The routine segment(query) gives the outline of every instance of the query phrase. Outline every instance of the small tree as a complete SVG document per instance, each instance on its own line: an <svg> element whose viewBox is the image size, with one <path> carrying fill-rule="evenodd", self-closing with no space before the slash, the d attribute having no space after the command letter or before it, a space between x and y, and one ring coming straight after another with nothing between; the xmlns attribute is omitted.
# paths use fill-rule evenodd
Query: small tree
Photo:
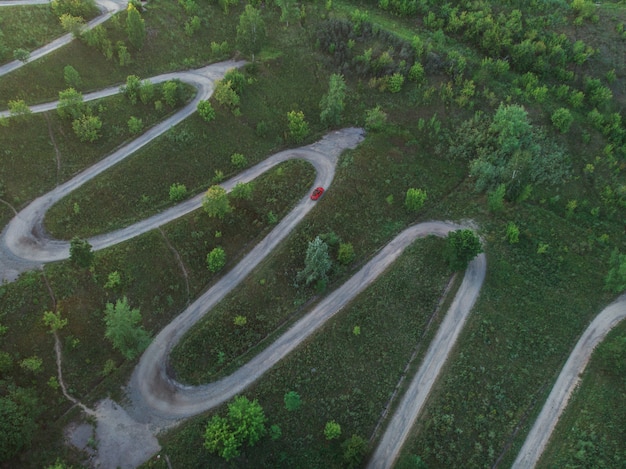
<svg viewBox="0 0 626 469"><path fill-rule="evenodd" d="M129 41L136 49L142 49L146 35L145 22L141 15L134 5L130 1L127 8L126 29Z"/></svg>
<svg viewBox="0 0 626 469"><path fill-rule="evenodd" d="M305 119L304 113L301 111L290 111L287 115L288 119L288 123L289 135L292 141L296 143L302 143L306 137L309 133L309 126Z"/></svg>
<svg viewBox="0 0 626 469"><path fill-rule="evenodd" d="M476 236L472 230L468 229L460 229L458 230L449 232L445 249L444 250L444 255L451 269L456 271L460 271L465 269L470 261L483 251L480 239Z"/></svg>
<svg viewBox="0 0 626 469"><path fill-rule="evenodd" d="M131 134L140 134L143 129L143 120L134 116L131 116L128 122L128 128Z"/></svg>
<svg viewBox="0 0 626 469"><path fill-rule="evenodd" d="M327 422L324 429L324 434L327 440L331 440L339 438L341 434L341 427L338 423L333 420Z"/></svg>
<svg viewBox="0 0 626 469"><path fill-rule="evenodd" d="M516 224L512 222L507 223L506 234L505 236L509 244L515 244L519 242L519 239L520 231Z"/></svg>
<svg viewBox="0 0 626 469"><path fill-rule="evenodd" d="M101 136L99 132L102 126L102 122L98 116L82 115L81 117L73 121L72 126L75 133L82 142L94 142Z"/></svg>
<svg viewBox="0 0 626 469"><path fill-rule="evenodd" d="M140 82L139 88L139 98L144 105L148 104L154 98L155 92L155 88L153 83L149 79L145 79Z"/></svg>
<svg viewBox="0 0 626 469"><path fill-rule="evenodd" d="M320 102L320 108L321 110L320 119L323 124L331 126L338 126L341 121L343 111L345 107L344 101L346 96L346 84L343 76L339 74L332 74L329 81L329 92L323 96Z"/></svg>
<svg viewBox="0 0 626 469"><path fill-rule="evenodd" d="M225 189L218 185L214 185L209 188L202 202L203 210L211 217L215 217L221 219L223 219L225 215L232 211L232 207L229 202L227 193Z"/></svg>
<svg viewBox="0 0 626 469"><path fill-rule="evenodd" d="M244 168L247 164L247 160L243 154L239 153L235 153L231 155L231 163L235 168L240 169Z"/></svg>
<svg viewBox="0 0 626 469"><path fill-rule="evenodd" d="M69 14L63 14L59 19L62 27L66 32L71 33L74 38L79 38L85 23L84 18L80 17L73 16Z"/></svg>
<svg viewBox="0 0 626 469"><path fill-rule="evenodd" d="M297 274L297 280L300 281L305 280L305 284L308 285L314 281L320 281L325 282L327 279L327 275L333 265L329 255L328 246L318 235L314 240L309 242L306 254L305 263L305 268Z"/></svg>
<svg viewBox="0 0 626 469"><path fill-rule="evenodd" d="M300 408L302 403L300 395L295 391L288 391L284 396L284 400L285 408L289 411L294 411Z"/></svg>
<svg viewBox="0 0 626 469"><path fill-rule="evenodd" d="M116 43L116 47L119 65L123 67L131 63L131 54L126 46L123 41L119 41Z"/></svg>
<svg viewBox="0 0 626 469"><path fill-rule="evenodd" d="M216 100L220 105L229 107L234 113L238 107L240 102L240 98L235 90L231 81L229 80L218 80L215 85L215 89L214 94Z"/></svg>
<svg viewBox="0 0 626 469"><path fill-rule="evenodd" d="M104 319L106 327L105 337L113 342L113 347L121 352L124 357L129 360L133 359L141 353L150 344L150 337L147 331L139 324L142 318L138 308L131 308L126 297L122 299L118 299L115 304L109 303L106 304L105 315Z"/></svg>
<svg viewBox="0 0 626 469"><path fill-rule="evenodd" d="M365 123L365 128L369 131L378 132L382 130L387 120L387 114L383 111L381 107L377 105L376 107L368 110L366 110Z"/></svg>
<svg viewBox="0 0 626 469"><path fill-rule="evenodd" d="M226 255L224 249L220 247L216 247L208 253L206 259L207 267L210 271L214 273L219 271L225 266L226 262Z"/></svg>
<svg viewBox="0 0 626 469"><path fill-rule="evenodd" d="M231 195L234 199L251 200L253 192L254 186L255 185L251 182L246 183L240 182L235 185L231 192Z"/></svg>
<svg viewBox="0 0 626 469"><path fill-rule="evenodd" d="M177 202L181 201L185 199L187 195L187 190L185 185L180 183L173 183L169 189L169 197L170 201Z"/></svg>
<svg viewBox="0 0 626 469"><path fill-rule="evenodd" d="M360 466L367 452L368 446L368 442L363 438L357 435L353 435L343 443L342 446L343 453L342 458L346 468L350 469L354 469Z"/></svg>
<svg viewBox="0 0 626 469"><path fill-rule="evenodd" d="M58 312L45 311L43 314L43 321L46 326L49 327L51 332L55 333L65 327L68 323L68 319L62 319L60 311Z"/></svg>
<svg viewBox="0 0 626 469"><path fill-rule="evenodd" d="M121 87L120 90L130 101L132 104L136 104L138 99L141 86L141 80L138 76L134 75L129 75L126 80L126 84Z"/></svg>
<svg viewBox="0 0 626 469"><path fill-rule="evenodd" d="M12 117L16 117L22 119L32 114L32 112L28 105L24 102L26 101L19 99L21 100L9 100L8 105L9 112Z"/></svg>
<svg viewBox="0 0 626 469"><path fill-rule="evenodd" d="M256 55L261 49L266 36L265 24L261 16L260 11L249 4L247 4L244 11L239 18L239 24L237 28L236 45L243 54L251 54L253 63Z"/></svg>
<svg viewBox="0 0 626 469"><path fill-rule="evenodd" d="M92 251L92 246L87 240L81 239L78 237L74 237L70 243L70 260L75 263L78 267L85 268L89 268L93 264L94 258L94 254Z"/></svg>
<svg viewBox="0 0 626 469"><path fill-rule="evenodd" d="M504 209L504 199L506 192L506 184L502 183L497 186L495 190L488 192L488 206L490 211L495 212L500 211Z"/></svg>
<svg viewBox="0 0 626 469"><path fill-rule="evenodd" d="M163 84L162 91L164 100L170 107L174 107L178 103L180 96L180 81L176 79L172 80L169 80Z"/></svg>
<svg viewBox="0 0 626 469"><path fill-rule="evenodd" d="M416 212L420 210L423 206L427 198L427 194L425 190L420 189L416 188L409 188L406 193L405 200L405 208L409 211Z"/></svg>
<svg viewBox="0 0 626 469"><path fill-rule="evenodd" d="M22 62L25 63L30 59L30 53L28 50L21 48L16 48L13 53L14 59Z"/></svg>
<svg viewBox="0 0 626 469"><path fill-rule="evenodd" d="M203 100L198 103L197 109L198 113L203 120L207 122L210 122L215 119L216 114L214 109L211 104L208 100Z"/></svg>
<svg viewBox="0 0 626 469"><path fill-rule="evenodd" d="M84 111L84 103L82 94L73 88L69 88L59 92L59 100L57 106L57 113L62 118L66 118L77 119L81 117Z"/></svg>
<svg viewBox="0 0 626 469"><path fill-rule="evenodd" d="M574 119L569 109L565 108L559 108L551 115L551 120L554 126L562 133L567 133Z"/></svg>

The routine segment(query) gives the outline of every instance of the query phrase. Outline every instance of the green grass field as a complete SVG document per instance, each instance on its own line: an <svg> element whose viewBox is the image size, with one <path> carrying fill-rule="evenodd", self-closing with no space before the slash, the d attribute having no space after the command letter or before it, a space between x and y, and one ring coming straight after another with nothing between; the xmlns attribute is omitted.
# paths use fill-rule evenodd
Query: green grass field
<svg viewBox="0 0 626 469"><path fill-rule="evenodd" d="M201 384L231 372L307 311L310 305L338 286L404 227L424 220L472 220L486 244L487 276L481 295L404 450L398 467L417 467L416 455L429 467L506 467L511 464L569 353L588 322L617 295L603 289L612 249L625 253L626 185L626 132L620 113L625 98L624 27L626 11L618 2L578 11L566 2L527 5L523 2L471 4L452 2L457 11L426 0L407 16L403 2L359 3L305 3L287 26L274 4L261 8L269 35L255 63L247 65L238 116L212 98L217 118L208 124L194 115L131 157L79 189L49 210L45 227L58 238L85 237L130 224L172 205L168 193L171 183L184 183L191 194L201 193L216 180L216 170L226 179L237 172L230 155L242 152L249 166L280 150L297 145L289 138L287 112L302 109L311 129L304 143L317 141L329 128L320 121L320 102L331 73L343 73L348 88L341 126L369 125L365 113L378 105L388 119L357 148L341 155L335 180L302 224L251 275L175 348L171 363L181 381ZM41 320L44 311L56 308L69 323L61 332L64 377L70 393L90 405L109 394L118 400L136 362L124 359L104 337L104 305L125 295L143 314L142 324L153 336L218 277L206 269L206 253L218 245L226 249L228 270L311 188L313 171L305 162L292 161L258 178L252 201L238 201L235 212L222 221L211 220L200 210L159 230L97 253L93 269L84 271L68 261L48 265L0 288L0 374L0 397L12 396L14 387L32 391L45 408L34 408L32 443L6 462L15 467L49 467L58 457L77 468L84 456L62 445L62 428L78 415L55 385L54 341ZM281 426L282 437L265 439L228 464L202 447L205 425L221 408L196 417L160 438L173 467L344 467L342 443L355 433L374 446L387 423L382 413L412 353L417 350L414 372L444 312L425 329L451 273L442 259L442 239L419 240L376 283L244 394L261 402L270 423ZM130 49L132 63L122 66L81 40L0 79L0 105L19 97L29 103L49 101L65 88L63 68L72 64L82 77L81 93L123 82L130 73L144 78L167 71L194 68L234 56L240 59L235 32L244 5L234 5L226 15L218 4L197 3L195 13L186 13L183 3L153 0L143 14L149 35L143 50ZM70 126L53 112L0 126L0 221L3 227L18 209L131 138L126 121L133 115L152 125L174 109L130 104L120 96L96 104L105 125L102 138L92 145L78 142ZM616 467L625 451L622 432L623 378L617 372L624 349L622 324L600 347L541 464L545 467ZM570 177L553 185L538 183L495 204L495 187L478 193L469 142L481 142L480 126L469 119L493 118L500 103L523 105L532 126L564 149ZM328 242L334 263L325 289L296 283L309 242L319 234ZM408 188L424 188L429 195L421 212L407 212L403 202ZM104 26L111 43L126 40L124 11ZM559 132L551 119L557 108L568 108L573 119L568 131ZM524 148L512 156L519 164L508 174L507 187L515 186L529 154ZM355 260L345 267L336 261L339 242L353 244ZM339 440L326 441L322 428L331 419L343 427ZM283 395L296 390L304 403L298 411L285 410ZM574 43L579 39L596 51L590 57L576 56ZM201 28L189 37L183 28L194 14L201 18ZM414 82L409 68L416 60L424 66L424 77ZM538 177L561 168L534 160ZM507 224L519 227L519 242L507 241ZM43 361L37 371L20 364L34 355ZM117 271L122 281L113 288L103 288L110 274ZM487 7L489 18L478 25L473 14ZM398 91L392 92L394 72L405 77ZM497 46L489 41L493 23L499 24ZM488 58L506 60L506 72L499 71ZM167 467L166 462L152 459L144 467ZM237 314L248 319L244 326L233 323ZM488 149L495 154L504 145L502 140ZM222 53L210 45L227 41ZM514 7L523 13L518 30Z"/></svg>

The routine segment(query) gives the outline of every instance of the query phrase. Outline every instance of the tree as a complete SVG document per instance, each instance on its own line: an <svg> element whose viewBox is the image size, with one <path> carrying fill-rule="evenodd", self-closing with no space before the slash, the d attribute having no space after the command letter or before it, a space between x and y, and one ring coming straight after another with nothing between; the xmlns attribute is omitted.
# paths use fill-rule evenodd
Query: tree
<svg viewBox="0 0 626 469"><path fill-rule="evenodd" d="M66 32L71 33L74 38L79 38L81 34L85 22L83 18L70 15L71 14L63 14L59 19L62 27Z"/></svg>
<svg viewBox="0 0 626 469"><path fill-rule="evenodd" d="M551 120L554 126L562 133L567 133L574 119L569 109L565 108L558 108L551 116Z"/></svg>
<svg viewBox="0 0 626 469"><path fill-rule="evenodd" d="M162 88L163 98L169 106L173 107L179 102L181 89L181 82L177 79L169 80L164 83Z"/></svg>
<svg viewBox="0 0 626 469"><path fill-rule="evenodd" d="M405 208L409 211L416 212L420 210L423 206L427 198L427 194L425 190L420 189L416 188L409 188L406 193L405 200Z"/></svg>
<svg viewBox="0 0 626 469"><path fill-rule="evenodd" d="M231 196L236 199L251 200L254 188L254 184L251 182L244 183L239 181L234 187L231 192Z"/></svg>
<svg viewBox="0 0 626 469"><path fill-rule="evenodd" d="M100 136L99 130L102 128L102 122L98 116L87 115L84 115L73 121L72 126L75 133L82 142L95 142Z"/></svg>
<svg viewBox="0 0 626 469"><path fill-rule="evenodd" d="M240 97L235 90L231 81L223 79L224 80L218 80L215 85L214 95L217 102L223 106L230 107L233 112L236 110L239 105L240 101Z"/></svg>
<svg viewBox="0 0 626 469"><path fill-rule="evenodd" d="M131 63L131 54L126 46L123 41L118 41L116 44L117 53L118 57L119 65L123 67Z"/></svg>
<svg viewBox="0 0 626 469"><path fill-rule="evenodd" d="M451 269L456 271L460 271L465 269L470 261L483 251L480 239L476 236L472 230L468 229L460 229L448 233L446 246L444 250L444 255Z"/></svg>
<svg viewBox="0 0 626 469"><path fill-rule="evenodd" d="M79 119L83 114L85 108L82 94L71 87L59 92L59 100L57 106L57 112L60 117L63 118Z"/></svg>
<svg viewBox="0 0 626 469"><path fill-rule="evenodd" d="M238 396L228 406L228 414L227 418L215 415L208 423L204 435L204 447L212 453L216 453L227 461L239 455L241 446L246 443L252 447L266 432L266 418L263 410L257 400L250 401L244 396Z"/></svg>
<svg viewBox="0 0 626 469"><path fill-rule="evenodd" d="M302 403L300 395L295 391L288 391L284 396L284 400L285 408L289 411L294 411L300 408Z"/></svg>
<svg viewBox="0 0 626 469"><path fill-rule="evenodd" d="M265 24L261 16L260 11L249 4L247 4L244 11L239 18L239 24L237 28L236 45L242 53L251 55L254 63L256 53L260 52L266 36Z"/></svg>
<svg viewBox="0 0 626 469"><path fill-rule="evenodd" d="M78 267L85 268L89 268L93 263L94 259L94 255L91 244L86 240L82 239L78 237L74 237L70 243L70 260L75 263Z"/></svg>
<svg viewBox="0 0 626 469"><path fill-rule="evenodd" d="M304 113L301 111L297 111L289 111L287 115L288 119L288 123L289 135L292 140L296 143L302 143L303 141L309 133L309 128L308 124L305 119Z"/></svg>
<svg viewBox="0 0 626 469"><path fill-rule="evenodd" d="M374 132L378 132L382 130L387 120L387 115L378 104L376 107L368 110L366 110L365 121L365 126L366 130Z"/></svg>
<svg viewBox="0 0 626 469"><path fill-rule="evenodd" d="M43 321L45 325L49 327L52 333L56 333L59 329L60 330L68 324L68 319L62 319L60 311L56 312L46 311L43 314Z"/></svg>
<svg viewBox="0 0 626 469"><path fill-rule="evenodd" d="M243 154L239 153L235 153L231 155L231 162L234 167L238 169L240 169L244 168L247 164L247 160Z"/></svg>
<svg viewBox="0 0 626 469"><path fill-rule="evenodd" d="M186 198L187 194L187 190L185 185L180 183L173 183L169 189L169 197L170 201L177 202L181 201Z"/></svg>
<svg viewBox="0 0 626 469"><path fill-rule="evenodd" d="M226 214L230 213L233 209L229 202L227 193L225 189L218 185L214 185L209 188L202 202L203 210L211 217L215 217L222 220Z"/></svg>
<svg viewBox="0 0 626 469"><path fill-rule="evenodd" d="M506 232L505 236L509 244L515 244L519 242L519 239L520 231L516 224L513 222L509 222L506 228Z"/></svg>
<svg viewBox="0 0 626 469"><path fill-rule="evenodd" d="M208 100L201 100L198 104L197 109L198 113L202 119L206 122L210 122L215 119L215 111L211 104Z"/></svg>
<svg viewBox="0 0 626 469"><path fill-rule="evenodd" d="M132 115L129 119L128 123L128 127L131 134L140 134L143 129L143 122L141 118L138 118Z"/></svg>
<svg viewBox="0 0 626 469"><path fill-rule="evenodd" d="M32 112L28 105L24 102L26 101L19 99L21 100L9 100L8 105L9 112L12 117L16 117L22 119L32 114Z"/></svg>
<svg viewBox="0 0 626 469"><path fill-rule="evenodd" d="M329 255L328 246L318 235L314 240L309 242L306 254L305 263L305 268L297 274L298 281L305 280L305 284L308 285L314 281L320 281L325 282L327 279L327 275L332 266L332 262Z"/></svg>
<svg viewBox="0 0 626 469"><path fill-rule="evenodd" d="M363 438L358 435L353 435L343 443L342 446L343 453L342 458L345 465L348 469L354 469L360 466L367 452L368 446L368 442Z"/></svg>
<svg viewBox="0 0 626 469"><path fill-rule="evenodd" d="M126 29L129 41L136 49L142 49L146 35L145 22L141 15L134 5L130 1L127 8Z"/></svg>
<svg viewBox="0 0 626 469"><path fill-rule="evenodd" d="M30 59L30 52L26 49L22 48L18 48L13 51L13 53L14 59L22 62L25 63Z"/></svg>
<svg viewBox="0 0 626 469"><path fill-rule="evenodd" d="M126 84L121 87L120 90L130 101L132 104L136 104L140 94L141 84L141 80L138 76L134 75L128 75L126 79Z"/></svg>
<svg viewBox="0 0 626 469"><path fill-rule="evenodd" d="M616 247L612 252L609 262L609 270L605 279L605 290L614 292L615 293L620 293L626 290L626 254L621 254Z"/></svg>
<svg viewBox="0 0 626 469"><path fill-rule="evenodd" d="M275 0L276 5L280 8L281 12L280 21L285 23L288 28L290 20L299 18L299 10L296 4L295 0Z"/></svg>
<svg viewBox="0 0 626 469"><path fill-rule="evenodd" d="M338 251L337 259L341 264L346 265L350 264L354 260L355 256L353 245L350 243L340 243Z"/></svg>
<svg viewBox="0 0 626 469"><path fill-rule="evenodd" d="M207 267L210 271L214 273L219 271L225 266L226 262L226 255L224 249L220 247L216 247L208 253L206 259Z"/></svg>
<svg viewBox="0 0 626 469"><path fill-rule="evenodd" d="M121 298L123 299L118 299L115 304L111 303L106 304L104 321L106 326L105 337L111 341L115 349L121 352L126 359L132 360L142 352L149 344L151 339L147 331L139 324L142 319L139 308L131 308L126 297Z"/></svg>
<svg viewBox="0 0 626 469"><path fill-rule="evenodd" d="M320 119L323 124L331 126L339 126L345 106L344 102L346 95L346 84L343 76L339 74L332 74L329 80L329 92L323 96L320 102L320 108L321 110Z"/></svg>
<svg viewBox="0 0 626 469"><path fill-rule="evenodd" d="M87 18L98 14L98 8L94 0L53 0L51 3L51 9L56 16L60 17L64 14L68 14L77 17Z"/></svg>
<svg viewBox="0 0 626 469"><path fill-rule="evenodd" d="M341 434L341 427L338 423L333 420L327 422L324 429L324 434L327 440L331 440L339 438Z"/></svg>

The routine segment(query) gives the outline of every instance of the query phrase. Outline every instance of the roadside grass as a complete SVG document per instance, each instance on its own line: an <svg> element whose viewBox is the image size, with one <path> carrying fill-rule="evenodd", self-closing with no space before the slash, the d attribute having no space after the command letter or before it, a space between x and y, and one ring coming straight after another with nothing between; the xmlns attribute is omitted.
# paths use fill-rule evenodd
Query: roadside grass
<svg viewBox="0 0 626 469"><path fill-rule="evenodd" d="M441 252L443 241L433 237L414 242L383 276L315 334L243 394L258 399L264 408L269 424L280 424L283 437L276 441L265 440L253 448L246 449L244 455L235 461L236 467L342 467L340 444L354 433L368 439L406 363L439 299L450 274L442 259ZM168 455L173 464L188 467L230 467L230 463L208 454L201 444L204 425L208 418L204 416L185 424L173 434L162 439L163 453ZM341 424L342 434L340 441L326 442L323 433L324 423L332 419ZM298 410L290 412L284 408L283 395L292 389L300 394L304 405ZM354 335L353 328L360 325L360 335ZM161 467L153 463L145 467Z"/></svg>
<svg viewBox="0 0 626 469"><path fill-rule="evenodd" d="M619 467L626 458L626 450L623 445L626 440L626 430L623 424L626 419L626 397L624 375L624 343L626 335L626 322L622 322L598 345L584 373L580 384L575 391L557 425L550 441L537 467L566 467L578 465L598 467L602 468Z"/></svg>
<svg viewBox="0 0 626 469"><path fill-rule="evenodd" d="M580 246L580 238L586 235L585 230L536 207L518 207L510 216L521 226L520 244L510 245L500 239L504 234L506 223L486 227L488 262L487 278L478 302L459 340L456 353L452 356L427 406L426 412L417 425L403 454L418 454L430 467L453 466L478 467L486 460L495 462L511 438L513 444L503 456L502 465L510 464L515 457L533 420L576 339L590 320L610 301L610 296L602 292L604 272L602 260L607 254L603 246ZM537 247L542 241L549 244L548 252L537 254ZM569 295L571 291L585 291L585 296Z"/></svg>
<svg viewBox="0 0 626 469"><path fill-rule="evenodd" d="M8 51L6 57L0 57L0 64L13 61L13 51L19 48L32 51L50 42L65 33L58 18L52 11L49 5L29 5L27 6L4 6L0 8L0 26L3 36L3 42Z"/></svg>
<svg viewBox="0 0 626 469"><path fill-rule="evenodd" d="M139 101L134 105L121 94L84 104L102 120L101 137L94 143L82 143L72 130L72 120L62 119L55 110L41 114L37 113L20 118L10 118L6 127L0 126L0 139L5 145L0 160L0 184L3 189L2 197L18 209L38 196L46 193L57 185L69 179L113 151L123 143L136 137L129 130L128 121L131 116L137 117L142 120L145 131L177 110L180 105L172 108L164 104L161 109L156 109L152 101L144 105ZM161 85L155 85L155 97L159 97ZM186 88L185 94L191 95L192 88Z"/></svg>

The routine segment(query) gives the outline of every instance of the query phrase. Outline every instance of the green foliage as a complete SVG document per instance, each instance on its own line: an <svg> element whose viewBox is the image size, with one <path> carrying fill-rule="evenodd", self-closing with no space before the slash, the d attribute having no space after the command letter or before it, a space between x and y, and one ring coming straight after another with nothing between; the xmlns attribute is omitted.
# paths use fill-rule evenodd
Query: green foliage
<svg viewBox="0 0 626 469"><path fill-rule="evenodd" d="M228 406L228 414L227 418L215 415L208 423L204 435L204 446L210 453L216 453L228 461L233 458L239 456L241 447L245 443L250 446L255 445L266 432L264 411L257 400L250 401L244 396L238 396Z"/></svg>
<svg viewBox="0 0 626 469"><path fill-rule="evenodd" d="M560 108L553 112L551 116L551 120L554 126L562 133L567 133L574 119L569 109L565 108Z"/></svg>
<svg viewBox="0 0 626 469"><path fill-rule="evenodd" d="M348 265L354 260L355 256L353 245L350 243L340 243L337 256L338 262L344 265Z"/></svg>
<svg viewBox="0 0 626 469"><path fill-rule="evenodd" d="M502 211L504 208L504 199L506 192L506 185L503 183L496 186L495 190L488 192L488 206L490 211L495 212Z"/></svg>
<svg viewBox="0 0 626 469"><path fill-rule="evenodd" d="M289 136L292 141L297 144L302 143L309 133L309 126L302 111L294 111L296 110L287 112Z"/></svg>
<svg viewBox="0 0 626 469"><path fill-rule="evenodd" d="M141 81L138 87L138 92L139 98L144 105L148 104L154 97L155 91L154 84L148 79L146 79Z"/></svg>
<svg viewBox="0 0 626 469"><path fill-rule="evenodd" d="M82 80L79 73L74 67L70 65L66 65L64 68L64 80L68 87L76 89L82 85Z"/></svg>
<svg viewBox="0 0 626 469"><path fill-rule="evenodd" d="M126 46L123 41L117 41L116 46L117 52L119 65L123 67L130 64L132 60L130 52ZM143 98L142 101L143 103Z"/></svg>
<svg viewBox="0 0 626 469"><path fill-rule="evenodd" d="M515 244L519 242L519 239L520 231L518 227L515 223L511 222L507 224L505 237L509 243L510 244Z"/></svg>
<svg viewBox="0 0 626 469"><path fill-rule="evenodd" d="M78 267L83 268L88 268L92 266L94 259L94 255L91 244L87 240L81 239L78 237L73 237L70 243L70 260L75 263Z"/></svg>
<svg viewBox="0 0 626 469"><path fill-rule="evenodd" d="M243 154L239 153L235 153L231 155L231 163L235 168L240 169L244 168L247 164L247 160Z"/></svg>
<svg viewBox="0 0 626 469"><path fill-rule="evenodd" d="M226 214L230 213L233 209L229 202L226 190L218 185L213 185L208 190L202 202L203 210L211 217L215 217L222 220Z"/></svg>
<svg viewBox="0 0 626 469"><path fill-rule="evenodd" d="M142 49L146 35L145 22L138 10L132 3L129 3L127 8L126 29L129 41L136 49Z"/></svg>
<svg viewBox="0 0 626 469"><path fill-rule="evenodd" d="M120 90L130 101L132 104L136 104L139 98L140 94L141 84L141 80L138 76L134 75L129 75L126 79L126 84L121 87Z"/></svg>
<svg viewBox="0 0 626 469"><path fill-rule="evenodd" d="M107 281L104 285L105 290L106 289L113 289L121 285L121 274L117 271L113 271L108 274Z"/></svg>
<svg viewBox="0 0 626 469"><path fill-rule="evenodd" d="M35 355L25 358L20 361L20 367L25 370L29 371L33 373L39 373L43 370L41 370L43 362L41 358Z"/></svg>
<svg viewBox="0 0 626 469"><path fill-rule="evenodd" d="M268 432L271 440L274 441L278 440L282 436L282 432L281 428L278 424L275 424L271 425Z"/></svg>
<svg viewBox="0 0 626 469"><path fill-rule="evenodd" d="M210 122L215 119L216 114L214 109L211 104L208 100L203 100L198 103L197 109L198 113L203 120L207 122Z"/></svg>
<svg viewBox="0 0 626 469"><path fill-rule="evenodd" d="M185 185L181 183L172 183L169 189L169 197L170 201L175 202L179 202L183 200L187 197L187 189Z"/></svg>
<svg viewBox="0 0 626 469"><path fill-rule="evenodd" d="M425 72L424 68L421 63L415 62L409 70L408 76L409 80L418 84L423 84L425 76Z"/></svg>
<svg viewBox="0 0 626 469"><path fill-rule="evenodd" d="M415 212L419 211L423 206L427 198L427 193L425 190L416 188L409 188L406 193L405 200L405 207L408 211Z"/></svg>
<svg viewBox="0 0 626 469"><path fill-rule="evenodd" d="M338 423L333 420L326 422L324 430L324 435L327 440L331 440L339 438L341 434L341 427Z"/></svg>
<svg viewBox="0 0 626 469"><path fill-rule="evenodd" d="M200 28L201 24L201 20L198 16L194 16L188 20L185 24L184 26L185 34L190 37L194 35Z"/></svg>
<svg viewBox="0 0 626 469"><path fill-rule="evenodd" d="M609 270L605 279L605 289L612 292L619 293L626 291L626 254L621 254L616 247L611 254L609 262Z"/></svg>
<svg viewBox="0 0 626 469"><path fill-rule="evenodd" d="M260 52L266 37L265 23L261 16L260 10L256 9L252 5L248 4L239 19L239 24L237 27L236 43L239 50L244 54L252 56L252 61L254 61L255 55Z"/></svg>
<svg viewBox="0 0 626 469"><path fill-rule="evenodd" d="M366 110L365 122L365 126L366 130L374 132L379 132L383 130L385 125L387 121L387 112L386 114L378 104L375 108L370 109Z"/></svg>
<svg viewBox="0 0 626 469"><path fill-rule="evenodd" d="M68 319L62 319L60 311L54 312L48 311L43 312L43 321L46 326L49 327L51 332L54 333L60 330L65 327L68 323Z"/></svg>
<svg viewBox="0 0 626 469"><path fill-rule="evenodd" d="M131 116L128 121L128 128L131 134L138 134L142 132L143 128L143 120L134 116Z"/></svg>
<svg viewBox="0 0 626 469"><path fill-rule="evenodd" d="M88 115L83 115L72 122L72 127L77 137L83 142L93 142L100 138L100 130L102 126L102 122L98 116Z"/></svg>
<svg viewBox="0 0 626 469"><path fill-rule="evenodd" d="M404 76L400 73L395 73L389 77L387 83L388 88L391 93L399 93L401 90L405 80Z"/></svg>
<svg viewBox="0 0 626 469"><path fill-rule="evenodd" d="M53 0L51 3L51 8L55 15L59 17L66 14L76 17L88 18L94 16L98 13L98 8L94 0Z"/></svg>
<svg viewBox="0 0 626 469"><path fill-rule="evenodd" d="M308 285L314 281L318 281L325 282L328 277L328 273L333 265L328 250L328 246L318 235L314 240L309 242L306 254L305 263L305 268L297 274L297 280L300 281L304 280L306 285Z"/></svg>
<svg viewBox="0 0 626 469"><path fill-rule="evenodd" d="M162 87L162 92L164 101L171 107L176 106L181 99L180 92L181 94L181 85L179 80L175 79L176 80L169 80L164 83Z"/></svg>
<svg viewBox="0 0 626 469"><path fill-rule="evenodd" d="M329 92L323 96L320 102L320 107L321 111L320 115L320 119L323 124L330 126L336 126L340 125L345 105L344 101L346 96L346 84L343 75L337 74L331 74L329 81Z"/></svg>
<svg viewBox="0 0 626 469"><path fill-rule="evenodd" d="M240 315L236 315L233 321L234 325L237 326L242 327L246 325L247 323L247 318L244 316Z"/></svg>
<svg viewBox="0 0 626 469"><path fill-rule="evenodd" d="M224 76L224 81L230 81L230 85L233 90L239 95L242 93L247 82L246 76L236 68L232 68L227 71Z"/></svg>
<svg viewBox="0 0 626 469"><path fill-rule="evenodd" d="M217 247L210 251L207 255L206 260L207 267L211 272L215 273L222 269L226 263L226 254L223 248Z"/></svg>
<svg viewBox="0 0 626 469"><path fill-rule="evenodd" d="M252 200L252 198L254 187L254 183L252 182L242 183L244 182L238 182L233 188L231 192L231 196L235 199L248 200Z"/></svg>
<svg viewBox="0 0 626 469"><path fill-rule="evenodd" d="M32 114L32 112L29 107L24 100L18 99L20 100L10 100L8 103L8 107L10 115L15 118L24 118Z"/></svg>
<svg viewBox="0 0 626 469"><path fill-rule="evenodd" d="M348 469L355 469L360 467L368 450L368 441L358 435L354 434L342 443L341 447L343 452L342 459L344 466Z"/></svg>
<svg viewBox="0 0 626 469"><path fill-rule="evenodd" d="M240 101L240 97L234 89L233 84L230 80L218 80L215 85L214 96L217 102L223 106L226 106L230 108L234 111L238 108Z"/></svg>
<svg viewBox="0 0 626 469"><path fill-rule="evenodd" d="M11 388L7 395L0 397L0 436L0 461L7 461L12 458L24 448L29 446L33 435L37 427L36 418L39 413L39 407L34 390L19 388Z"/></svg>
<svg viewBox="0 0 626 469"><path fill-rule="evenodd" d="M115 304L111 303L106 304L104 321L106 326L105 337L112 342L114 349L119 350L126 359L131 360L138 356L149 344L151 339L148 333L140 324L142 320L139 308L131 308L126 297L121 298L123 299L118 299Z"/></svg>
<svg viewBox="0 0 626 469"><path fill-rule="evenodd" d="M475 258L479 253L483 252L481 241L471 229L461 229L449 232L447 238L446 247L444 250L444 256L451 269L455 271L461 271L465 269L471 260Z"/></svg>
<svg viewBox="0 0 626 469"><path fill-rule="evenodd" d="M72 34L75 38L79 37L82 31L85 22L83 18L70 15L71 14L63 14L59 19L62 27L65 31Z"/></svg>
<svg viewBox="0 0 626 469"><path fill-rule="evenodd" d="M300 395L295 391L288 391L284 396L284 400L285 408L289 411L296 411L301 407L302 403Z"/></svg>
<svg viewBox="0 0 626 469"><path fill-rule="evenodd" d="M73 88L69 88L59 92L59 101L57 105L57 113L61 118L78 119L84 114L85 107L82 94Z"/></svg>

